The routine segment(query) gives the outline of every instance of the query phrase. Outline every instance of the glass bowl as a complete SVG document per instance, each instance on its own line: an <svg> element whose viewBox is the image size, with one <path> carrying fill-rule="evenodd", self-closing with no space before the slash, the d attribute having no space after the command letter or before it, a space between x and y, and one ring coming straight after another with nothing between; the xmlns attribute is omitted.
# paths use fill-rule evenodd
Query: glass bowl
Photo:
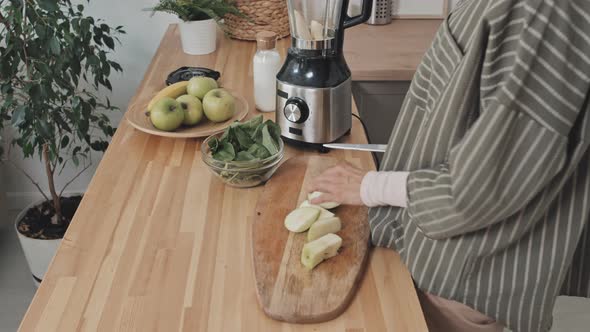
<svg viewBox="0 0 590 332"><path fill-rule="evenodd" d="M204 140L201 146L201 153L203 161L213 173L224 183L233 187L244 188L253 187L261 184L267 181L274 173L277 169L284 155L284 144L282 140L279 141L279 150L276 154L261 160L245 161L222 161L213 159L209 145L210 140L215 137L220 138L221 134L211 136Z"/></svg>

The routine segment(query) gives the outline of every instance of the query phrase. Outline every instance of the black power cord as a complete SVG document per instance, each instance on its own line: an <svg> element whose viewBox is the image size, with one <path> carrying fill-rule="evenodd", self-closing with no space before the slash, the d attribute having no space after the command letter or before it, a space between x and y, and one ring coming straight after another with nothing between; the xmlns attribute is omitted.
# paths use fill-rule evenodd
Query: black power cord
<svg viewBox="0 0 590 332"><path fill-rule="evenodd" d="M371 142L368 130L364 122L360 116L354 113L352 113L352 117L353 116L359 120L364 130L367 140L368 144L371 144ZM380 164L378 158L376 157L376 153L372 153L372 156L377 169L378 171L380 168Z"/></svg>

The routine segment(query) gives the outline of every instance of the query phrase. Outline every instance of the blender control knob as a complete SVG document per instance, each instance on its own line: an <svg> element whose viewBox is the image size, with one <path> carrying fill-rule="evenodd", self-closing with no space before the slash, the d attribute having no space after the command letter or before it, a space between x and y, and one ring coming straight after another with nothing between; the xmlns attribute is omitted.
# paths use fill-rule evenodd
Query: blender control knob
<svg viewBox="0 0 590 332"><path fill-rule="evenodd" d="M288 99L283 110L285 116L290 122L297 123L302 123L306 121L309 115L309 109L305 101L297 97L293 97Z"/></svg>

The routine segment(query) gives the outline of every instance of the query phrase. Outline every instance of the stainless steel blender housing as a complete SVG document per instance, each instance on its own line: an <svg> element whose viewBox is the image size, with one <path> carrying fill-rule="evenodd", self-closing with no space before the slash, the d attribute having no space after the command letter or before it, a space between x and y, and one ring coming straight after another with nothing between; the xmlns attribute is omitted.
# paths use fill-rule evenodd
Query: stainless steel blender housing
<svg viewBox="0 0 590 332"><path fill-rule="evenodd" d="M281 92L277 94L277 109L276 120L281 128L281 135L286 138L297 141L316 144L332 142L343 136L350 130L352 121L351 110L351 80L349 78L338 86L325 88L312 88L294 85L277 80L277 89Z"/></svg>
<svg viewBox="0 0 590 332"><path fill-rule="evenodd" d="M296 38L292 30L292 43L283 66L277 75L276 120L281 129L281 136L287 140L313 144L321 144L335 141L349 132L351 128L352 119L351 76L350 71L344 59L342 47L344 29L362 23L368 19L371 13L372 0L364 0L361 15L352 18L346 15L349 0L343 0L339 25L334 32L334 37L322 40L308 40Z"/></svg>

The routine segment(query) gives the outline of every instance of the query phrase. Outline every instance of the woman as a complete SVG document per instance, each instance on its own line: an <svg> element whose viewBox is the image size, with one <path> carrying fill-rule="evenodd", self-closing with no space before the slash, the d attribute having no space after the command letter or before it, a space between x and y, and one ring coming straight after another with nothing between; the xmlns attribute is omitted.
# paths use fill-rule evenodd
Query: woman
<svg viewBox="0 0 590 332"><path fill-rule="evenodd" d="M373 244L397 250L413 276L429 328L434 331L501 331L504 325L514 331L548 331L552 324L552 309L558 294L588 296L590 291L590 233L588 223L590 208L590 118L588 102L590 83L590 2L586 0L468 0L461 3L443 23L417 71L394 128L379 172L364 172L346 164L328 170L316 179L311 189L327 193L312 203L331 201L370 206L369 218Z"/></svg>

